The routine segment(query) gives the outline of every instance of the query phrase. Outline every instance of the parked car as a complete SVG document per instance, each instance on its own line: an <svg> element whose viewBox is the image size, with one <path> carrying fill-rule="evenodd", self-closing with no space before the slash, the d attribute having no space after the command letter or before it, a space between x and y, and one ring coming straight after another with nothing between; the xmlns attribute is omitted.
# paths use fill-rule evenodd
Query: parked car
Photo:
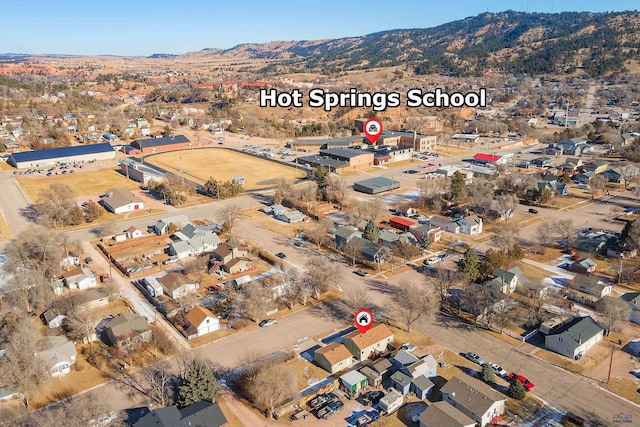
<svg viewBox="0 0 640 427"><path fill-rule="evenodd" d="M328 395L324 394L320 394L314 398L309 402L309 406L313 409L318 409L320 408L330 401L330 399Z"/></svg>
<svg viewBox="0 0 640 427"><path fill-rule="evenodd" d="M285 254L281 252L277 253L275 255L280 258L283 259L287 258L286 257L286 254Z"/></svg>
<svg viewBox="0 0 640 427"><path fill-rule="evenodd" d="M262 320L259 324L260 327L266 327L271 326L277 324L277 322L275 319L269 318L271 319L266 319Z"/></svg>
<svg viewBox="0 0 640 427"><path fill-rule="evenodd" d="M367 275L368 273L366 271L359 269L357 270L355 270L354 273L362 277L368 276Z"/></svg>
<svg viewBox="0 0 640 427"><path fill-rule="evenodd" d="M417 346L413 344L409 343L403 343L400 348L403 350L410 352L411 352L417 349Z"/></svg>
<svg viewBox="0 0 640 427"><path fill-rule="evenodd" d="M364 401L364 402L368 403L372 406L376 405L385 394L384 392L377 390L373 390L365 393L362 397Z"/></svg>
<svg viewBox="0 0 640 427"><path fill-rule="evenodd" d="M509 373L507 376L508 381L513 381L517 379L518 380L522 383L527 391L532 391L536 386L525 377L521 375L514 373Z"/></svg>
<svg viewBox="0 0 640 427"><path fill-rule="evenodd" d="M508 374L506 370L501 367L500 365L493 363L489 363L489 365L494 371L497 376L505 378L507 375Z"/></svg>
<svg viewBox="0 0 640 427"><path fill-rule="evenodd" d="M536 214L538 213L538 210L533 208L530 208L528 211L529 213Z"/></svg>
<svg viewBox="0 0 640 427"><path fill-rule="evenodd" d="M175 263L179 261L179 259L174 257L172 257L164 261L163 262L164 265L167 265Z"/></svg>
<svg viewBox="0 0 640 427"><path fill-rule="evenodd" d="M484 364L484 360L478 355L476 353L470 352L468 352L464 354L464 357L471 361L480 365Z"/></svg>
<svg viewBox="0 0 640 427"><path fill-rule="evenodd" d="M342 401L338 400L334 400L327 405L328 406L331 408L334 413L337 412L341 411L344 407L344 403Z"/></svg>
<svg viewBox="0 0 640 427"><path fill-rule="evenodd" d="M84 261L85 261L86 264L92 264L93 262L92 258L90 257L86 257Z"/></svg>
<svg viewBox="0 0 640 427"><path fill-rule="evenodd" d="M437 263L441 259L437 257L431 257L433 258L429 258L423 261L423 265L428 266L426 265L431 265Z"/></svg>

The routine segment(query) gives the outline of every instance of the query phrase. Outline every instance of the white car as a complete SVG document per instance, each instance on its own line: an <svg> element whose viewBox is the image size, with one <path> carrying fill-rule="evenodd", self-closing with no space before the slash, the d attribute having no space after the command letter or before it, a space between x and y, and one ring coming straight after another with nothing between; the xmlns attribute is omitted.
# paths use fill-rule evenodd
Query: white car
<svg viewBox="0 0 640 427"><path fill-rule="evenodd" d="M494 363L490 363L489 365L494 371L497 376L504 378L508 375L508 372L505 370L499 365Z"/></svg>
<svg viewBox="0 0 640 427"><path fill-rule="evenodd" d="M423 261L423 265L431 265L436 263L441 260L439 259L441 258L435 257L431 258L429 258Z"/></svg>
<svg viewBox="0 0 640 427"><path fill-rule="evenodd" d="M411 352L417 349L417 346L413 344L409 343L403 343L400 348L402 349L400 350L404 350L408 352Z"/></svg>

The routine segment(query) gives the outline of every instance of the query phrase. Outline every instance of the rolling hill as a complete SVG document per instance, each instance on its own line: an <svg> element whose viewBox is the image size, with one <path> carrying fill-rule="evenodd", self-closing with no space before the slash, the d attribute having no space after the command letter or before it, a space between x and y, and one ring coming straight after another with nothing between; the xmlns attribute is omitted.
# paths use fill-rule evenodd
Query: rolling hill
<svg viewBox="0 0 640 427"><path fill-rule="evenodd" d="M284 41L259 44L243 44L226 50L210 49L197 53L214 55L221 58L242 58L265 59L273 61L261 71L268 72L306 71L311 72L340 72L348 70L395 66L410 67L420 74L435 73L450 75L480 75L487 71L537 74L542 73L569 73L579 68L593 76L623 72L625 63L640 57L640 13L635 11L603 13L569 12L554 14L507 11L499 13L486 13L431 28L390 30L358 37L310 41Z"/></svg>

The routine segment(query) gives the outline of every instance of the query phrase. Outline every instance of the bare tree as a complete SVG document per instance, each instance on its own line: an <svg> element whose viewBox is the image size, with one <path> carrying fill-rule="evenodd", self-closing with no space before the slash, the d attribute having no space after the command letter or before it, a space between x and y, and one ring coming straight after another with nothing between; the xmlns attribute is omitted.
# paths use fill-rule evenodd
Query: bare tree
<svg viewBox="0 0 640 427"><path fill-rule="evenodd" d="M276 265L276 272L271 276L276 282L280 289L277 297L291 309L299 298L301 293L302 279L298 269L288 264L282 263Z"/></svg>
<svg viewBox="0 0 640 427"><path fill-rule="evenodd" d="M375 223L382 212L384 206L381 200L377 198L372 198L364 202L364 206L365 218Z"/></svg>
<svg viewBox="0 0 640 427"><path fill-rule="evenodd" d="M518 235L520 231L520 227L518 223L505 223L496 229L495 234L495 241L498 246L501 250L507 250L512 247L516 244Z"/></svg>
<svg viewBox="0 0 640 427"><path fill-rule="evenodd" d="M417 286L401 281L395 291L393 297L395 304L395 309L398 314L399 320L407 327L407 332L411 332L412 325L422 317L429 313L431 306L430 298L426 290Z"/></svg>
<svg viewBox="0 0 640 427"><path fill-rule="evenodd" d="M63 325L65 332L69 338L77 341L90 343L93 342L93 337L95 333L95 328L98 323L99 319L94 316L91 312L82 312L82 313L75 311L76 312L69 313L63 322Z"/></svg>
<svg viewBox="0 0 640 427"><path fill-rule="evenodd" d="M355 311L364 307L372 307L371 293L367 291L368 290L361 288L350 290L346 295L347 302L350 308L351 308Z"/></svg>
<svg viewBox="0 0 640 427"><path fill-rule="evenodd" d="M337 285L339 277L339 273L338 266L324 257L313 257L306 263L307 270L304 279L312 290L316 300L319 300L321 295L329 290L333 286Z"/></svg>
<svg viewBox="0 0 640 427"><path fill-rule="evenodd" d="M594 174L588 181L591 188L592 194L592 198L595 198L595 195L604 190L606 187L608 181L603 175L599 174Z"/></svg>
<svg viewBox="0 0 640 427"><path fill-rule="evenodd" d="M473 197L470 197L468 202L470 207L477 212L487 213L489 210L493 201L494 188L488 180L474 180L468 187L468 193Z"/></svg>
<svg viewBox="0 0 640 427"><path fill-rule="evenodd" d="M223 228L229 232L233 229L236 221L240 215L242 210L240 206L236 204L228 204L219 209L218 216L223 224Z"/></svg>
<svg viewBox="0 0 640 427"><path fill-rule="evenodd" d="M79 394L67 399L61 401L57 404L31 413L27 425L78 427L84 427L90 425L97 425L100 417L109 413L109 407L106 401L99 395L97 391L90 391L90 392Z"/></svg>
<svg viewBox="0 0 640 427"><path fill-rule="evenodd" d="M167 406L173 403L174 393L173 389L176 381L176 376L171 373L170 366L165 362L158 362L134 371L124 371L114 380L127 390L130 397L140 394L146 397L156 404L162 406Z"/></svg>
<svg viewBox="0 0 640 427"><path fill-rule="evenodd" d="M345 182L343 178L339 176L330 176L328 180L326 189L325 190L328 200L337 203L342 203L346 195L347 190Z"/></svg>
<svg viewBox="0 0 640 427"><path fill-rule="evenodd" d="M41 192L37 201L33 206L38 218L38 222L44 225L57 227L69 224L69 217L72 210L76 205L74 201L74 192L70 185L62 183L53 183Z"/></svg>
<svg viewBox="0 0 640 427"><path fill-rule="evenodd" d="M363 248L363 242L360 238L352 237L347 243L343 245L343 249L344 253L350 257L352 261L352 265L355 265L357 260L361 253Z"/></svg>
<svg viewBox="0 0 640 427"><path fill-rule="evenodd" d="M621 297L605 296L596 303L596 308L600 314L605 324L609 330L616 330L621 322L625 322L629 320L631 312L629 305Z"/></svg>
<svg viewBox="0 0 640 427"><path fill-rule="evenodd" d="M568 246L571 247L575 239L574 232L575 234L575 228L571 219L562 219L554 222L550 224L551 229L559 235L560 239L566 240Z"/></svg>
<svg viewBox="0 0 640 427"><path fill-rule="evenodd" d="M400 238L397 242L392 248L393 252L403 260L403 266L407 265L406 264L407 260L420 254L420 250L407 239L405 238Z"/></svg>
<svg viewBox="0 0 640 427"><path fill-rule="evenodd" d="M286 200L290 200L292 195L292 183L289 181L281 178L276 181L276 189L275 193L273 197L273 204L280 204Z"/></svg>
<svg viewBox="0 0 640 427"><path fill-rule="evenodd" d="M320 251L321 246L325 245L331 238L329 234L334 225L332 220L328 218L321 218L312 228L305 231L305 236L312 242L316 244Z"/></svg>
<svg viewBox="0 0 640 427"><path fill-rule="evenodd" d="M512 216L514 211L518 204L518 199L515 194L504 194L498 199L497 204L497 210L501 217L508 221Z"/></svg>
<svg viewBox="0 0 640 427"><path fill-rule="evenodd" d="M268 310L267 305L273 301L273 294L269 289L261 287L251 287L253 288L245 287L240 294L240 308L244 314L245 317L255 321L257 323L259 323Z"/></svg>
<svg viewBox="0 0 640 427"><path fill-rule="evenodd" d="M514 299L510 297L506 297L499 301L494 305L493 310L497 318L500 328L501 328L500 333L502 334L505 328L511 320L514 311L517 305Z"/></svg>
<svg viewBox="0 0 640 427"><path fill-rule="evenodd" d="M106 237L111 236L119 232L119 228L118 224L114 219L110 219L102 224L98 229L98 235L103 238Z"/></svg>
<svg viewBox="0 0 640 427"><path fill-rule="evenodd" d="M461 284L464 280L464 275L455 270L443 269L442 268L437 270L435 277L426 277L426 282L434 286L435 289L441 302L445 302L449 293L449 289L453 286Z"/></svg>

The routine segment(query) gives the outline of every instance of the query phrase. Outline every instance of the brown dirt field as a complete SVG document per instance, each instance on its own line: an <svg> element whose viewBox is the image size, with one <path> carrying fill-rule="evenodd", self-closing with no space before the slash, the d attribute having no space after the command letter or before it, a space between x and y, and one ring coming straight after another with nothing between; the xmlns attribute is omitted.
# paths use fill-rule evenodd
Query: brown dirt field
<svg viewBox="0 0 640 427"><path fill-rule="evenodd" d="M630 400L636 403L636 404L640 404L640 395L637 391L639 385L637 381L630 378L613 378L608 384L604 384L603 387L618 395Z"/></svg>
<svg viewBox="0 0 640 427"><path fill-rule="evenodd" d="M246 183L244 187L248 190L267 188L276 184L277 179L283 178L290 180L301 178L307 175L304 171L258 158L238 152L216 148L206 148L202 149L163 153L146 157L146 161L150 163L200 183L204 183L211 177L224 181L230 181L235 175L243 175Z"/></svg>
<svg viewBox="0 0 640 427"><path fill-rule="evenodd" d="M51 184L56 183L62 183L70 185L73 189L76 196L94 196L99 195L112 188L117 188L134 189L139 187L138 183L129 179L117 172L117 168L108 168L97 171L79 172L72 174L35 177L21 177L17 178L18 181L29 196L34 202L38 199L42 190L47 188Z"/></svg>

